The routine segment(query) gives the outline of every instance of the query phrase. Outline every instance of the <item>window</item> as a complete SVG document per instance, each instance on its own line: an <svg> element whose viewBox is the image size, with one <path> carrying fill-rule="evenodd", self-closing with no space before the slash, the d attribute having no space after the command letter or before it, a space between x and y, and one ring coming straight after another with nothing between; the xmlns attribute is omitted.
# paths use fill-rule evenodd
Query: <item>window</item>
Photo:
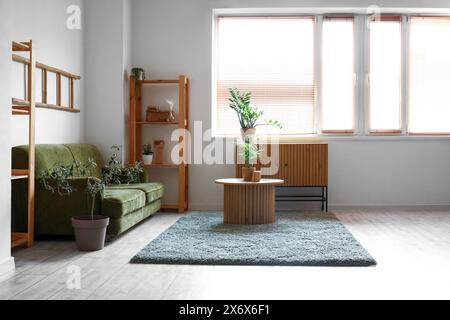
<svg viewBox="0 0 450 320"><path fill-rule="evenodd" d="M213 98L213 136L239 136L239 127L236 114L229 107L229 88L236 88L241 91L250 91L253 95L253 105L263 111L266 119L278 120L284 125L282 130L270 127L261 127L258 133L270 135L294 135L311 134L332 135L450 135L450 30L450 16L419 16L391 13L373 17L362 11L346 14L321 14L282 16L216 16Z"/></svg>
<svg viewBox="0 0 450 320"><path fill-rule="evenodd" d="M264 112L264 118L278 120L283 124L283 131L269 127L260 127L259 134L306 134L314 132L315 93L314 72L314 19L310 17L222 17L218 19L217 36L216 78L217 82L215 134L221 136L235 135L239 133L239 125L234 111L229 108L229 88L236 88L241 91L249 91L253 93L252 104Z"/></svg>
<svg viewBox="0 0 450 320"><path fill-rule="evenodd" d="M440 17L412 17L410 24L410 61L409 114L409 128L412 133L434 134L450 133L450 43L448 40L450 37L450 18Z"/></svg>
<svg viewBox="0 0 450 320"><path fill-rule="evenodd" d="M323 22L322 61L322 128L324 132L329 131L354 132L354 127L355 75L354 63L354 27L353 18L337 17L326 17Z"/></svg>
<svg viewBox="0 0 450 320"><path fill-rule="evenodd" d="M401 106L402 62L401 17L382 17L380 20L370 21L370 102L370 131L374 133L391 132L401 132Z"/></svg>

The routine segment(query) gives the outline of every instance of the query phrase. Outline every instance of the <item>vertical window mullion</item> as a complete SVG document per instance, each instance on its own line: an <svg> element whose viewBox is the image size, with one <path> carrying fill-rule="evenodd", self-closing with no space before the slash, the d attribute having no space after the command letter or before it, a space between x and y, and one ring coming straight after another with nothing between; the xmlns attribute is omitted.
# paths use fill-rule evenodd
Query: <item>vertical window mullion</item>
<svg viewBox="0 0 450 320"><path fill-rule="evenodd" d="M363 28L364 32L364 43L362 44L363 48L363 65L362 69L363 93L363 104L362 108L364 111L364 115L362 120L364 124L363 134L370 134L370 26L370 16L364 16L364 24Z"/></svg>
<svg viewBox="0 0 450 320"><path fill-rule="evenodd" d="M409 71L410 59L409 55L410 49L410 39L409 35L410 25L410 20L408 16L402 16L402 75L403 79L402 84L402 134L409 134L409 85L410 81L409 76Z"/></svg>
<svg viewBox="0 0 450 320"><path fill-rule="evenodd" d="M315 134L322 134L322 73L322 37L323 15L317 15L315 23L315 51L314 55L315 59L314 73L315 81L316 94L315 101L316 99L315 118Z"/></svg>
<svg viewBox="0 0 450 320"><path fill-rule="evenodd" d="M366 113L365 106L366 106L365 101L365 65L366 61L365 54L366 51L365 46L366 33L365 22L365 17L358 14L355 18L355 73L356 77L355 92L355 134L364 134L365 130L365 117Z"/></svg>

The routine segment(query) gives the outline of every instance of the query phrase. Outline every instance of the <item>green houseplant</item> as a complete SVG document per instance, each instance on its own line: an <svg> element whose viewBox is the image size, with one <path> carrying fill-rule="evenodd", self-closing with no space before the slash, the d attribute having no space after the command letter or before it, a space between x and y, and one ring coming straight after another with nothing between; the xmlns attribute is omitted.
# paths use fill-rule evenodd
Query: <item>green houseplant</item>
<svg viewBox="0 0 450 320"><path fill-rule="evenodd" d="M81 176L86 176L85 192L90 198L90 204L88 210L89 214L72 218L72 225L74 229L77 248L81 251L95 251L104 249L107 228L110 220L109 217L95 214L96 201L99 196L102 197L106 186L110 184L136 183L140 182L140 176L143 171L141 164L137 163L133 166L124 168L118 157L119 147L113 146L113 154L108 164L103 170L101 179L94 177L88 175L90 169L98 166L91 158L85 165L76 161L69 165L57 165L50 169L42 172L39 179L45 189L60 196L70 196L76 190L72 184L72 180L76 172Z"/></svg>
<svg viewBox="0 0 450 320"><path fill-rule="evenodd" d="M282 129L282 126L280 122L275 120L264 120L264 122L259 122L265 113L252 106L251 102L252 94L251 92L245 92L241 93L238 89L234 88L229 89L230 96L229 100L230 108L234 110L238 117L241 128L241 132L244 140L248 137L253 137L256 133L256 128L259 126L273 126Z"/></svg>
<svg viewBox="0 0 450 320"><path fill-rule="evenodd" d="M143 148L143 154L142 159L143 157L143 163L146 165L151 165L153 162L154 153L152 147L152 145L144 145Z"/></svg>
<svg viewBox="0 0 450 320"><path fill-rule="evenodd" d="M141 68L132 68L131 73L135 78L136 81L144 81L146 77L145 75L145 71Z"/></svg>
<svg viewBox="0 0 450 320"><path fill-rule="evenodd" d="M104 180L88 176L86 182L86 187L85 191L91 200L90 202L89 215L76 217L72 218L72 225L74 229L77 247L81 251L95 251L103 249L106 235L106 231L109 224L109 217L99 215L95 215L95 205L97 195L103 192L105 188ZM61 196L70 196L76 189L71 185L71 180L77 170L82 176L86 176L88 171L92 167L97 167L97 165L91 158L86 165L75 161L70 165L57 165L41 174L40 180L44 187L50 192L57 193Z"/></svg>
<svg viewBox="0 0 450 320"><path fill-rule="evenodd" d="M260 155L260 151L257 145L251 141L247 140L241 147L242 151L242 156L244 157L245 163L245 164L242 170L242 173L244 181L249 182L254 181L254 176L256 169L255 165L257 160Z"/></svg>

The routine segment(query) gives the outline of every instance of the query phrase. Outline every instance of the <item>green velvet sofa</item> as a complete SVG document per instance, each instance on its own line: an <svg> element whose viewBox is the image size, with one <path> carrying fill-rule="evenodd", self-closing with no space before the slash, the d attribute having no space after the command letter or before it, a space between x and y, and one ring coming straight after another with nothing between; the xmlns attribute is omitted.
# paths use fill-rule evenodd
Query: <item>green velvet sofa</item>
<svg viewBox="0 0 450 320"><path fill-rule="evenodd" d="M158 183L148 183L144 176L140 184L126 185L108 185L103 196L99 198L95 206L96 213L110 217L110 223L107 233L108 237L112 238L121 234L160 210L161 202L164 192L164 187ZM85 191L87 177L79 174L71 179L71 183L77 190L70 196L61 196L46 190L38 180L36 181L35 216L35 231L37 236L70 236L74 234L71 224L72 217L88 214L90 204L89 198ZM88 176L101 177L104 162L99 151L95 146L83 144L71 144L67 145L36 145L36 178L45 170L50 169L59 164L70 165L76 160L86 164L90 157L98 164L97 168L91 168ZM27 193L27 180L12 180L12 227L15 232L26 232L26 223L27 209L26 205ZM28 146L19 146L12 149L12 161L13 169L26 169L28 158Z"/></svg>

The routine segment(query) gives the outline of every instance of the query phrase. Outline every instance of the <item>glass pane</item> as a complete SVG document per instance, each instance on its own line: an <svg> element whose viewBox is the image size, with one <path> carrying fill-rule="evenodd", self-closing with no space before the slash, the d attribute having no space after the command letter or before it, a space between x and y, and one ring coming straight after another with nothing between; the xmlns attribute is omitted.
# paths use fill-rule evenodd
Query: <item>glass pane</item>
<svg viewBox="0 0 450 320"><path fill-rule="evenodd" d="M401 47L401 23L398 21L379 21L370 23L370 126L371 130L401 130Z"/></svg>
<svg viewBox="0 0 450 320"><path fill-rule="evenodd" d="M450 41L448 41L450 33L450 18L430 18L418 17L411 20L410 37L410 126L411 133L450 133Z"/></svg>
<svg viewBox="0 0 450 320"><path fill-rule="evenodd" d="M236 114L230 109L228 100L229 96L228 89L235 87L241 91L249 91L253 93L253 105L266 113L263 118L278 120L283 124L283 131L270 127L259 127L258 132L262 134L297 134L314 133L314 113L315 97L314 74L314 20L310 18L282 18L272 17L268 18L228 17L219 19L218 28L217 59L217 92L216 133L220 135L231 135L239 133L239 123Z"/></svg>
<svg viewBox="0 0 450 320"><path fill-rule="evenodd" d="M331 18L325 18L323 25L323 37L322 80L322 130L354 130L354 26L353 19Z"/></svg>

